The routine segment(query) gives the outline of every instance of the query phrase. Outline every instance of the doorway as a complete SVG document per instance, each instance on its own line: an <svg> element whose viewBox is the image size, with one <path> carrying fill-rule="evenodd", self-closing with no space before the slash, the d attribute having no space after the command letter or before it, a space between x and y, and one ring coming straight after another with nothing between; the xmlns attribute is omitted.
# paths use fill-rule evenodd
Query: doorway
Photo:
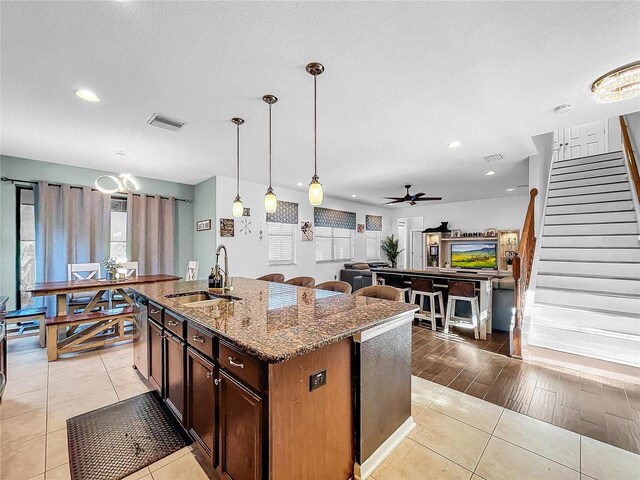
<svg viewBox="0 0 640 480"><path fill-rule="evenodd" d="M415 217L402 217L397 219L397 236L399 243L399 248L401 252L398 258L398 268L403 269L415 268L422 269L422 244L423 216L417 216ZM420 232L419 235L413 232ZM420 239L418 242L418 236Z"/></svg>

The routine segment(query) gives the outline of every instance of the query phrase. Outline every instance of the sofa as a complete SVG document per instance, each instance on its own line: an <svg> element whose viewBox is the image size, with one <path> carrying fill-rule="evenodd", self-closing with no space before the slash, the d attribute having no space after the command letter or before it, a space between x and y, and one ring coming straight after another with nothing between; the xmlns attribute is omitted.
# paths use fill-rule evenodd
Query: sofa
<svg viewBox="0 0 640 480"><path fill-rule="evenodd" d="M377 261L375 262L352 262L344 264L344 268L340 270L339 279L350 284L352 287L352 291L355 291L366 286L372 286L372 273L369 268L388 267L388 263Z"/></svg>

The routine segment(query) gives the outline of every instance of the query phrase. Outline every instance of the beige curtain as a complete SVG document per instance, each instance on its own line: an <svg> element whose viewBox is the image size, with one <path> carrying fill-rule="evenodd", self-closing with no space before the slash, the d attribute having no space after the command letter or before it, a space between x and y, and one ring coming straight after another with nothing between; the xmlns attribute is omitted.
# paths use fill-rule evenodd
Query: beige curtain
<svg viewBox="0 0 640 480"><path fill-rule="evenodd" d="M139 274L156 274L161 273L174 274L175 270L174 262L175 250L175 198L163 198L159 196L150 196L143 194L129 194L127 202L127 237L128 257L130 261L137 261L139 265Z"/></svg>
<svg viewBox="0 0 640 480"><path fill-rule="evenodd" d="M39 182L34 189L36 224L36 282L67 280L67 264L72 263L98 262L109 255L110 229L110 211L111 199L109 195L94 191L88 187L73 187L69 185L51 185L46 182Z"/></svg>

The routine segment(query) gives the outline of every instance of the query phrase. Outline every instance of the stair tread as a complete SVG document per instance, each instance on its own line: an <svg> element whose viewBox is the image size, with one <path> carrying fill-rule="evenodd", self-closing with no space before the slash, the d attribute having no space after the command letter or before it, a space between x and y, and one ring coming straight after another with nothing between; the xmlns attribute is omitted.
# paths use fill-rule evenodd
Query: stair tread
<svg viewBox="0 0 640 480"><path fill-rule="evenodd" d="M538 271L538 275L542 276L563 277L572 277L585 278L607 280L635 281L640 282L640 278L619 277L615 276L603 275L585 274L575 273L569 273L547 272L542 272ZM541 286L540 288L545 288Z"/></svg>
<svg viewBox="0 0 640 480"><path fill-rule="evenodd" d="M611 316L626 318L633 320L637 320L638 316L631 314L625 314L625 312L612 311L607 309L600 309L588 307L582 307L566 306L559 304L541 301L534 301L534 305L543 306L547 306L566 310L575 311L582 311L597 314L603 314Z"/></svg>
<svg viewBox="0 0 640 480"><path fill-rule="evenodd" d="M572 293L577 293L591 295L595 295L607 297L614 297L619 298L632 299L636 298L640 300L640 294L632 294L616 293L597 291L556 287L544 286L536 286L536 290L545 290L565 292Z"/></svg>
<svg viewBox="0 0 640 480"><path fill-rule="evenodd" d="M600 328L588 327L581 327L578 325L565 324L561 323L549 324L543 320L537 323L531 325L538 327L552 328L580 333L590 335L601 336L605 336L613 338L620 338L636 342L640 342L640 335L638 334L622 332L618 332L613 330L608 330Z"/></svg>
<svg viewBox="0 0 640 480"><path fill-rule="evenodd" d="M564 162L566 162L584 159L592 159L598 157L600 157L610 155L613 157L611 158L617 158L619 155L621 159L622 157L622 151L614 151L612 152L608 152L592 155L588 155L586 156L569 159L561 160L557 160L553 163L556 164L560 164Z"/></svg>

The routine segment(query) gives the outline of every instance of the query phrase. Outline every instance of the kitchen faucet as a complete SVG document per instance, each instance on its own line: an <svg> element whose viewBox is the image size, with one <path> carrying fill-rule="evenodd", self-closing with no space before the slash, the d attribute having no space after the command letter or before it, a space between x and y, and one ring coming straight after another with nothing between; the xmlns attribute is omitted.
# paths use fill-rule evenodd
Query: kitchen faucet
<svg viewBox="0 0 640 480"><path fill-rule="evenodd" d="M228 255L226 247L221 243L216 250L216 267L219 263L219 256L222 249L224 249L224 267L223 271L224 275L223 288L223 292L230 292L234 289L231 285L229 276L228 267Z"/></svg>

